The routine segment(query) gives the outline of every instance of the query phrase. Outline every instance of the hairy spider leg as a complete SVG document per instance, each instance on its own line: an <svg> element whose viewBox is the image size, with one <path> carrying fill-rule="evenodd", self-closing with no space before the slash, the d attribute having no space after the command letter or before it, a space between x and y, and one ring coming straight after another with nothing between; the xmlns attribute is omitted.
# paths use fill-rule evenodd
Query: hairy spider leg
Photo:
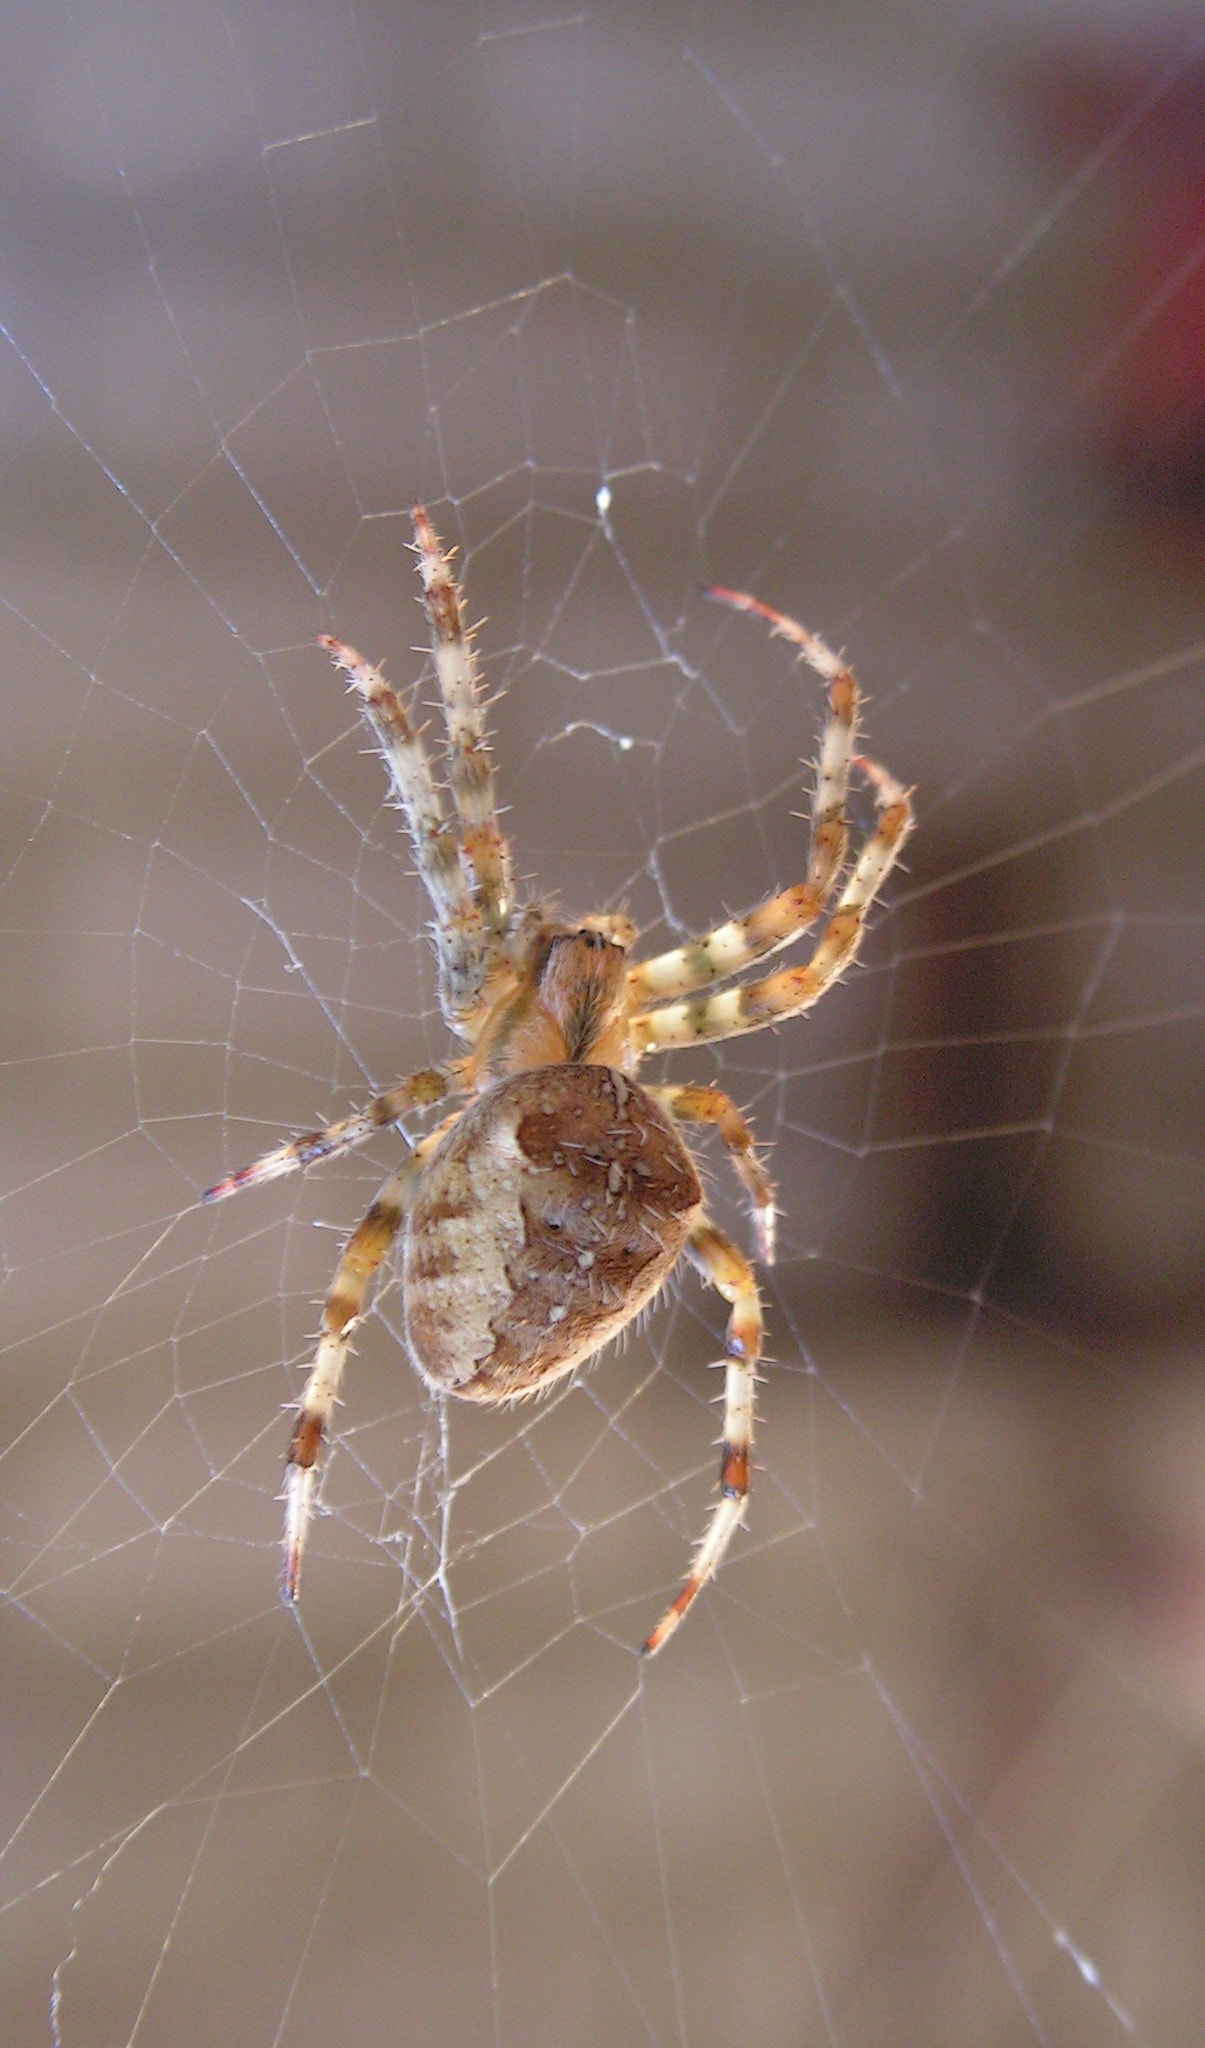
<svg viewBox="0 0 1205 2048"><path fill-rule="evenodd" d="M763 1321L757 1286L749 1261L705 1215L694 1224L685 1250L705 1280L715 1287L732 1308L727 1331L728 1361L726 1371L720 1483L721 1494L681 1590L645 1642L643 1655L655 1655L678 1627L700 1591L718 1571L735 1530L741 1522L748 1493L755 1415L756 1369L762 1348Z"/></svg>
<svg viewBox="0 0 1205 2048"><path fill-rule="evenodd" d="M462 1039L472 1036L465 1020L474 1013L486 977L489 947L481 916L460 851L455 826L447 816L433 777L421 733L414 727L397 692L355 648L326 634L319 641L359 694L362 709L381 747L412 840L417 868L435 910L434 937L439 973L440 1005L447 1023Z"/></svg>
<svg viewBox="0 0 1205 2048"><path fill-rule="evenodd" d="M452 1117L418 1143L400 1167L385 1181L344 1248L323 1308L321 1334L311 1370L302 1395L286 1463L284 1553L282 1593L287 1604L297 1601L302 1563L318 1475L320 1452L329 1435L344 1376L353 1334L363 1315L369 1287L392 1244L415 1194L424 1164L456 1116Z"/></svg>
<svg viewBox="0 0 1205 2048"><path fill-rule="evenodd" d="M474 899L488 935L496 943L508 934L513 910L510 848L499 827L490 744L485 724L474 644L474 630L463 625L461 590L451 572L449 551L444 549L421 504L412 513L419 566L447 732L449 785L459 825L460 848L472 878Z"/></svg>
<svg viewBox="0 0 1205 2048"><path fill-rule="evenodd" d="M847 856L849 837L846 808L862 692L853 671L806 627L744 593L713 585L704 592L709 598L767 621L776 636L786 638L829 684L829 714L820 747L810 813L811 827L808 865L805 880L769 898L751 912L649 960L635 963L628 975L635 1010L728 979L759 959L790 945L813 924L825 906Z"/></svg>
<svg viewBox="0 0 1205 2048"><path fill-rule="evenodd" d="M669 1114L679 1121L710 1124L716 1129L747 1196L752 1214L758 1258L765 1264L773 1264L775 1251L775 1187L756 1151L753 1135L746 1118L727 1094L715 1085L680 1084L651 1087L648 1091Z"/></svg>
<svg viewBox="0 0 1205 2048"><path fill-rule="evenodd" d="M430 1107L461 1089L455 1074L443 1069L426 1069L417 1071L342 1120L283 1143L206 1190L200 1199L210 1202L225 1198L244 1188L302 1169L353 1148L377 1131L392 1126L411 1109Z"/></svg>
<svg viewBox="0 0 1205 2048"><path fill-rule="evenodd" d="M884 768L860 755L853 759L874 786L879 819L877 828L863 848L808 961L746 985L701 996L647 1012L632 1020L631 1035L638 1052L713 1042L756 1031L805 1012L838 979L855 957L863 934L867 912L896 861L913 822L910 794Z"/></svg>

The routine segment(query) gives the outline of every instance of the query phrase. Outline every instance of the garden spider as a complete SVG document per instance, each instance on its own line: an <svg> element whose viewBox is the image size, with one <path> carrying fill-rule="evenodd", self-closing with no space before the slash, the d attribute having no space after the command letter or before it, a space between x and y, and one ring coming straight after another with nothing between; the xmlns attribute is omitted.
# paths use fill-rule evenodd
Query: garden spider
<svg viewBox="0 0 1205 2048"><path fill-rule="evenodd" d="M742 1112L713 1084L640 1085L634 1075L645 1053L719 1041L776 1024L809 1008L855 958L867 914L912 825L909 795L884 768L854 751L860 694L853 672L814 635L753 597L712 585L708 596L762 619L826 680L829 702L812 805L806 879L709 933L645 961L628 960L637 933L622 914L562 922L546 904L515 902L509 849L499 827L476 660L448 557L420 505L411 515L446 731L446 793L434 779L422 737L392 686L353 648L325 635L320 641L349 679L383 752L432 906L441 1013L467 1053L409 1076L342 1121L282 1144L207 1191L209 1201L340 1153L412 1112L464 1096L469 1101L412 1146L347 1242L323 1310L321 1334L290 1444L286 1471L283 1594L296 1599L319 1462L370 1283L400 1230L406 1343L414 1366L431 1391L494 1404L544 1390L589 1360L645 1308L684 1253L730 1306L719 1497L682 1588L643 1646L659 1651L724 1558L748 1494L762 1312L751 1263L709 1218L682 1125L714 1125L750 1202L759 1259L773 1260L775 1193ZM720 989L743 969L796 940L818 919L844 874L843 885L811 956L804 964ZM877 825L850 865L845 805L853 767L870 783Z"/></svg>

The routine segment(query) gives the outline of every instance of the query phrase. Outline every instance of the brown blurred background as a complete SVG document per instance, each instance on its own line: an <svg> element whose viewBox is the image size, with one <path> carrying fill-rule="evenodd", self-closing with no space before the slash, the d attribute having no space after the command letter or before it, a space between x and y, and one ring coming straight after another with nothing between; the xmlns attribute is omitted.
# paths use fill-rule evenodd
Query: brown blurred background
<svg viewBox="0 0 1205 2048"><path fill-rule="evenodd" d="M6 1917L12 1965L0 2036L15 2043L510 2043L1175 2044L1195 2039L1205 1995L1200 1739L1205 1688L1205 1402L1200 1389L1200 764L1205 455L1205 59L1190 8L1143 4L592 8L115 4L11 10L0 30L5 194L0 345L6 631L4 1398ZM444 1050L420 902L379 771L312 637L337 629L407 682L421 670L406 508L420 496L464 558L521 870L577 911L625 903L658 947L798 876L819 693L779 648L700 599L707 578L750 587L847 647L869 692L872 750L916 786L920 826L854 975L805 1022L671 1067L726 1084L771 1146L784 1209L750 1523L687 1631L647 1670L632 1655L681 1571L711 1496L719 1312L688 1279L622 1352L553 1404L508 1418L432 1413L401 1356L395 1287L361 1333L297 1620L275 1600L279 1465L336 1249L397 1147L200 1212L198 1187ZM744 1233L716 1159L716 1214Z"/></svg>

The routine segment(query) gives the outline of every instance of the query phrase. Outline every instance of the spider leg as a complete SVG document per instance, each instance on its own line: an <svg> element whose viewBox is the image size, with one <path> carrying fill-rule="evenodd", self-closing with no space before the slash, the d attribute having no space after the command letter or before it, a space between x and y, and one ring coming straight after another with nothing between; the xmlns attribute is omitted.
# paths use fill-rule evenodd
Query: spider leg
<svg viewBox="0 0 1205 2048"><path fill-rule="evenodd" d="M387 1179L344 1248L322 1313L322 1331L311 1370L302 1395L286 1463L283 1597L290 1604L298 1597L302 1562L318 1474L318 1461L339 1397L352 1336L362 1316L369 1284L387 1255L416 1190L423 1166L454 1117L421 1140L398 1170Z"/></svg>
<svg viewBox="0 0 1205 2048"><path fill-rule="evenodd" d="M410 1110L436 1104L458 1090L461 1084L444 1069L428 1069L417 1071L342 1120L279 1145L205 1191L200 1199L210 1202L226 1198L244 1188L304 1168L351 1149L377 1131L393 1125Z"/></svg>
<svg viewBox="0 0 1205 2048"><path fill-rule="evenodd" d="M487 943L479 907L473 897L454 826L445 813L420 732L413 725L400 698L377 669L353 647L325 634L318 641L348 676L361 701L361 707L381 746L411 837L418 871L435 910L434 936L438 962L441 1009L450 1028L467 1038L466 1020L476 1007L486 975Z"/></svg>
<svg viewBox="0 0 1205 2048"><path fill-rule="evenodd" d="M845 811L862 692L851 669L818 638L799 623L743 593L712 585L705 595L767 621L776 636L786 638L829 684L829 716L822 738L811 807L811 834L807 873L803 882L769 898L750 913L650 960L636 963L629 972L629 990L636 1009L725 980L757 960L790 944L812 924L822 911L848 851L848 828Z"/></svg>
<svg viewBox="0 0 1205 2048"><path fill-rule="evenodd" d="M773 1263L775 1239L775 1187L756 1152L752 1132L744 1116L726 1093L714 1085L678 1084L652 1087L647 1091L675 1120L711 1124L716 1128L748 1198L752 1211L758 1258L766 1265Z"/></svg>
<svg viewBox="0 0 1205 2048"><path fill-rule="evenodd" d="M412 512L419 566L448 738L449 785L459 825L460 849L473 879L473 898L487 932L494 941L506 936L512 908L511 860L508 844L499 827L489 740L485 726L472 630L463 625L461 591L451 572L449 559L420 504Z"/></svg>
<svg viewBox="0 0 1205 2048"><path fill-rule="evenodd" d="M875 788L879 824L863 848L808 961L746 985L670 1005L636 1016L630 1026L632 1044L639 1055L656 1048L678 1047L731 1038L781 1022L810 1008L851 963L860 945L867 912L897 858L913 822L910 794L883 768L860 754L854 761Z"/></svg>
<svg viewBox="0 0 1205 2048"><path fill-rule="evenodd" d="M755 1413L756 1366L761 1353L762 1315L756 1282L748 1260L704 1215L693 1225L686 1251L704 1278L732 1305L727 1334L727 1360L720 1481L721 1493L682 1589L646 1641L643 1654L656 1655L680 1623L700 1591L719 1569L733 1534L742 1519L748 1488Z"/></svg>

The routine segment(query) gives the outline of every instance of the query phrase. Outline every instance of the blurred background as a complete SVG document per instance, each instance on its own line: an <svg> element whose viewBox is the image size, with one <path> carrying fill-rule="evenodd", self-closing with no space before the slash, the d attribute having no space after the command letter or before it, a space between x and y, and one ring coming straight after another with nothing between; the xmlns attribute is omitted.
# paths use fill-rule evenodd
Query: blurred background
<svg viewBox="0 0 1205 2048"><path fill-rule="evenodd" d="M1195 9L1145 0L539 10L524 4L113 4L12 9L4 22L0 340L5 605L3 1413L6 2000L0 2037L14 2043L379 2042L1082 2044L1186 2042L1205 1999L1200 1741L1205 1700L1205 1402L1200 1377L1201 688L1205 480L1205 46ZM457 549L480 640L519 872L576 912L625 905L656 950L800 876L821 692L783 647L701 599L707 579L752 589L846 648L867 690L870 749L916 789L919 826L853 973L807 1020L664 1066L729 1088L771 1151L782 1211L751 1512L720 1579L655 1665L633 1655L675 1586L711 1503L722 1314L689 1277L577 1388L507 1417L435 1411L405 1363L395 1282L361 1331L295 1616L276 1600L280 1469L324 1287L397 1142L201 1212L200 1187L445 1051L421 899L379 766L313 636L336 630L408 686L425 674L407 510L419 498ZM748 1227L710 1150L716 1216L743 1242Z"/></svg>

